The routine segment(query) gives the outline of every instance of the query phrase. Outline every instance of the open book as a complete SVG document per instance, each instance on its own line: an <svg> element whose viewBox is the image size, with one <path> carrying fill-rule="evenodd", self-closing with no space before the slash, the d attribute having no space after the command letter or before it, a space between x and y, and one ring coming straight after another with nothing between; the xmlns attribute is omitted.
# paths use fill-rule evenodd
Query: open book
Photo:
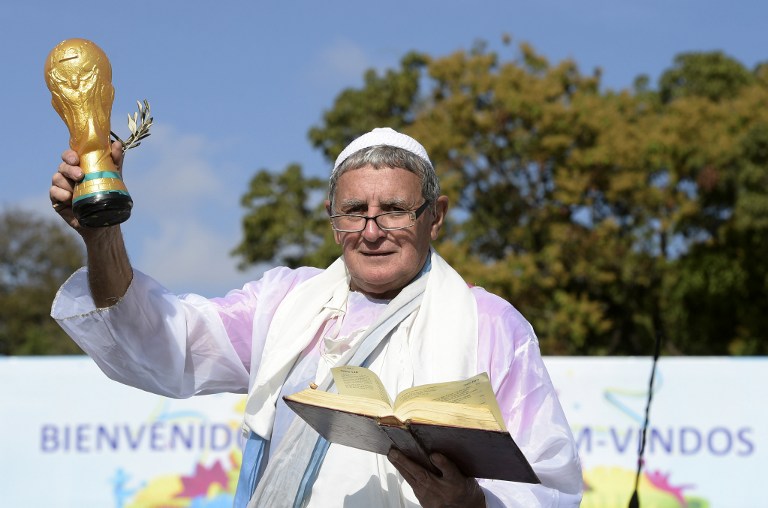
<svg viewBox="0 0 768 508"><path fill-rule="evenodd" d="M454 462L465 476L533 483L540 483L532 468L506 429L487 374L483 373L466 380L413 387L399 393L393 403L378 376L364 367L346 366L331 369L338 394L309 388L285 397L286 404L328 441L381 454L387 454L391 448L396 448L424 467L439 474L428 458L431 452L440 452Z"/></svg>

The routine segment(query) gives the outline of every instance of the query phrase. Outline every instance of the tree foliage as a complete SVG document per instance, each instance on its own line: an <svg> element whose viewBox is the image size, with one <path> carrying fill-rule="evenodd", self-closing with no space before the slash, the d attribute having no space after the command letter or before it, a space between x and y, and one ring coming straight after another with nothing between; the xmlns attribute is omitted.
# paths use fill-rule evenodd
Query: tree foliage
<svg viewBox="0 0 768 508"><path fill-rule="evenodd" d="M437 58L417 53L406 54L399 68L379 74L368 70L362 88L342 91L320 125L310 129L310 138L331 163L349 141L374 127L388 125L411 134L426 146L453 207L437 248L466 279L508 299L534 324L545 354L649 354L656 334L663 334L668 354L765 354L768 350L768 119L768 73L764 64L751 71L721 52L680 54L653 90L647 77L639 76L632 90L603 90L599 72L585 74L569 59L553 65L524 43L518 53L506 59L480 45ZM247 263L278 258L288 245L299 247L289 263L327 265L339 252L318 226L328 230L321 207L305 208L307 185L299 181L291 196L277 196L272 182L282 176L263 172L255 177L250 193L266 192L260 198L287 202L302 213L303 221L292 221L292 214L272 214L255 201L245 218L245 239L238 252ZM283 177L301 170L291 166Z"/></svg>
<svg viewBox="0 0 768 508"><path fill-rule="evenodd" d="M266 170L259 171L251 180L248 191L241 199L241 205L247 210L243 222L244 238L233 253L242 257L241 267L268 260L294 267L307 263L319 256L318 262L322 264L325 258L323 254L331 238L327 218L323 211L322 201L319 197L326 184L323 179L305 177L299 165L289 165L282 173L272 173Z"/></svg>
<svg viewBox="0 0 768 508"><path fill-rule="evenodd" d="M57 220L46 220L18 211L0 212L0 355L45 355L82 353L80 349L58 326L50 316L51 304L58 288L72 273L84 263L84 253L80 243L71 231Z"/></svg>

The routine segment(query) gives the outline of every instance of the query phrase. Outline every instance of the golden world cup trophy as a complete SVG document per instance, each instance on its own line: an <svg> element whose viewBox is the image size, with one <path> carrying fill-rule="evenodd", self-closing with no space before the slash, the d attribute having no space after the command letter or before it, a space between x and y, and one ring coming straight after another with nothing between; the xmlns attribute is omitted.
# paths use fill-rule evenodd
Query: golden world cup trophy
<svg viewBox="0 0 768 508"><path fill-rule="evenodd" d="M123 151L139 145L140 140L148 136L152 120L148 101L139 102L139 112L128 116L131 136L124 141L111 132L110 122L114 93L111 65L105 53L95 44L88 40L75 38L66 40L57 45L48 55L45 67L45 79L52 96L52 105L67 126L70 134L70 147L78 153L84 176L75 186L72 203L74 215L82 225L89 227L102 227L122 223L130 217L133 202L111 157L111 135L123 144Z"/></svg>

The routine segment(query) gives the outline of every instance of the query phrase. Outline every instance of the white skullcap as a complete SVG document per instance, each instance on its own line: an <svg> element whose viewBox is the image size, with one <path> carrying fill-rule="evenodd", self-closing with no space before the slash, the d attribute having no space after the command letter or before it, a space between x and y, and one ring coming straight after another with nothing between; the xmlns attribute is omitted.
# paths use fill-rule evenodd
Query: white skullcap
<svg viewBox="0 0 768 508"><path fill-rule="evenodd" d="M432 165L425 148L413 138L387 127L388 128L376 128L352 141L341 153L337 158L333 170L334 174L347 157L362 149L380 145L392 146L406 150L420 157Z"/></svg>

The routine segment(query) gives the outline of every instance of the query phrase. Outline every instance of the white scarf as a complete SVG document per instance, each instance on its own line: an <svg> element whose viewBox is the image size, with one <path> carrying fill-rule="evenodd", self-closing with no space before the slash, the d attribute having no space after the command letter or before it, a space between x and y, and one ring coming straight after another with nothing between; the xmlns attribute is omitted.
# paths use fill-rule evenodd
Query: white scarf
<svg viewBox="0 0 768 508"><path fill-rule="evenodd" d="M422 303L413 320L405 320L413 326L398 326L391 334L405 334L413 362L414 374L413 385L463 379L476 374L477 356L477 313L476 302L464 279L435 252L431 250L431 271L423 276L428 277ZM247 400L244 421L247 428L265 439L270 439L275 416L276 403L280 390L296 360L327 320L343 306L349 291L349 277L342 258L338 258L326 271L297 286L279 305L268 331L260 365Z"/></svg>

